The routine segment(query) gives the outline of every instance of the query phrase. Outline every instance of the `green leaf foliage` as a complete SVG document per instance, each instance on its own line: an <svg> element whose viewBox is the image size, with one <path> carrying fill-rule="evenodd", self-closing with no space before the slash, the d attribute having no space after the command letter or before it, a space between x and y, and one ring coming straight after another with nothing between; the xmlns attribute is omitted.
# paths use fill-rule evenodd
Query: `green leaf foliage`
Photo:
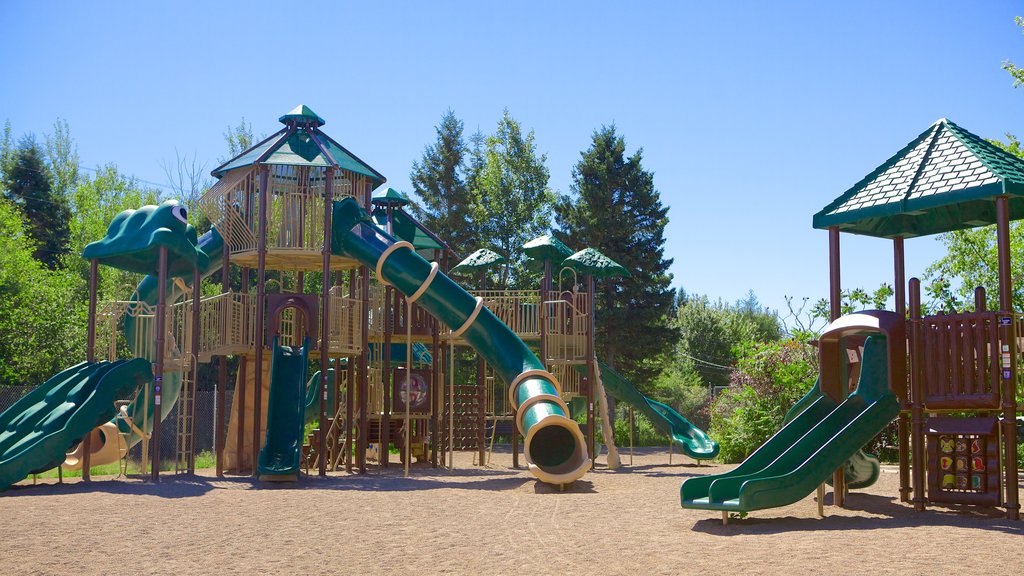
<svg viewBox="0 0 1024 576"><path fill-rule="evenodd" d="M648 383L661 371L661 360L669 353L678 337L678 329L670 322L674 309L674 290L670 287L672 276L667 271L673 260L664 256L664 231L668 221L668 207L662 205L659 192L655 189L653 173L644 169L642 149L627 157L625 140L613 125L603 127L593 132L591 144L573 168L571 194L560 197L555 208L556 222L568 245L575 249L594 248L626 268L632 276L599 280L597 286L596 343L598 354L633 382Z"/></svg>
<svg viewBox="0 0 1024 576"><path fill-rule="evenodd" d="M69 248L69 227L70 211L64 197L54 193L52 175L46 164L44 153L32 136L25 136L11 155L4 171L3 187L4 197L19 208L26 222L25 231L34 243L33 257L52 269L59 267Z"/></svg>

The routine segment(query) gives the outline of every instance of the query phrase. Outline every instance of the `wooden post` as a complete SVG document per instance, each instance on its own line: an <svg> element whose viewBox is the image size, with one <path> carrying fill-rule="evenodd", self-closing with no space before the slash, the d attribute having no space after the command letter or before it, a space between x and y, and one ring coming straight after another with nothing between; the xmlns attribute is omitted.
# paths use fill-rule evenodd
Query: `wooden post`
<svg viewBox="0 0 1024 576"><path fill-rule="evenodd" d="M442 398L441 394L443 389L440 383L440 373L439 364L441 356L440 341L440 323L435 317L431 319L432 332L432 344L431 387L432 410L431 419L430 434L432 446L431 461L432 468L438 468L438 448L440 444L438 440L441 434L439 417Z"/></svg>
<svg viewBox="0 0 1024 576"><path fill-rule="evenodd" d="M96 319L97 309L98 260L92 259L90 263L88 324L86 358L89 363L95 362ZM91 431L82 439L82 481L88 483L91 479L91 469L92 433Z"/></svg>
<svg viewBox="0 0 1024 576"><path fill-rule="evenodd" d="M360 473L366 473L366 454L368 434L368 398L368 382L369 360L368 352L369 300L370 272L364 265L361 269L360 289L363 306L363 312L362 353L360 357L359 396L360 409L359 414L359 428L360 432L357 449L357 458Z"/></svg>
<svg viewBox="0 0 1024 576"><path fill-rule="evenodd" d="M830 306L830 321L834 321L841 316L841 292L840 269L840 235L838 227L830 227L829 234ZM843 468L839 468L834 472L833 479L834 502L837 507L844 507L845 501L846 485ZM844 398L847 392L843 390Z"/></svg>
<svg viewBox="0 0 1024 576"><path fill-rule="evenodd" d="M330 289L331 285L330 264L331 254L330 250L332 217L334 168L329 166L326 170L326 178L323 222L322 271L322 285L320 331L320 385L321 389L319 415L319 443L321 455L319 459L319 476L326 476L327 456L327 415L329 356L329 347Z"/></svg>
<svg viewBox="0 0 1024 576"><path fill-rule="evenodd" d="M412 424L410 407L411 401L411 392L413 363L412 338L412 311L413 301L407 297L406 300L406 372L405 377L406 393L404 403L405 412L404 431L404 475L408 478L411 459L411 432Z"/></svg>
<svg viewBox="0 0 1024 576"><path fill-rule="evenodd" d="M222 477L224 472L223 455L225 444L225 426L227 374L228 356L221 356L218 361L218 370L215 419L214 427L215 471L216 477ZM221 289L223 294L229 293L231 289L230 274L230 253L229 244L226 240L223 244L221 276L222 280ZM221 338L225 337L228 329L226 325L221 323Z"/></svg>
<svg viewBox="0 0 1024 576"><path fill-rule="evenodd" d="M269 189L269 169L268 165L261 165L260 170L259 231L258 238L257 290L255 328L255 374L252 449L252 476L258 476L258 458L261 447L263 365L265 337L266 268L268 203L271 196Z"/></svg>
<svg viewBox="0 0 1024 576"><path fill-rule="evenodd" d="M166 293L168 258L168 250L167 246L161 246L159 250L158 271L157 279L158 285L158 300L155 314L156 314L155 358L153 370L154 376L154 403L153 424L151 437L151 480L159 483L160 449L160 432L162 401L162 387L164 371L164 362L166 319Z"/></svg>
<svg viewBox="0 0 1024 576"><path fill-rule="evenodd" d="M587 418L586 427L592 466L596 463L596 432L594 402L595 404L596 376L595 364L596 360L595 318L596 306L596 282L593 275L586 275L586 281L589 299L587 328L588 332L587 339Z"/></svg>
<svg viewBox="0 0 1024 576"><path fill-rule="evenodd" d="M237 407L236 453L237 467L236 473L242 474L246 471L243 464L244 454L244 433L247 414L245 406L247 399L247 373L248 355L243 355L239 361L238 374L236 378L236 385L234 403ZM250 324L253 320L249 313L249 298L245 298L246 304L243 308L243 334L247 340L250 331ZM242 292L247 296L250 292L250 268L242 267ZM253 346L257 346L254 337Z"/></svg>
<svg viewBox="0 0 1024 576"><path fill-rule="evenodd" d="M1013 289L1010 249L1008 196L1001 196L996 199L997 215L997 239L999 282L1001 344L1002 362L1002 392L1003 432L1005 487L1005 503L1007 518L1014 520L1019 520L1019 482L1017 460L1017 432L1016 428L1017 404L1016 399L1017 383L1015 318L1012 299Z"/></svg>
<svg viewBox="0 0 1024 576"><path fill-rule="evenodd" d="M379 441L381 445L379 460L380 465L386 468L389 464L390 425L392 397L392 362L391 358L392 336L397 319L398 296L396 291L388 284L384 288L384 317L382 353L382 369L381 376L383 404L380 418Z"/></svg>
<svg viewBox="0 0 1024 576"><path fill-rule="evenodd" d="M201 289L202 274L198 266L193 270L193 284L192 288L193 294L192 312L191 373L191 390L189 391L191 402L183 407L189 410L187 417L190 427L187 450L187 474L195 474L195 456L194 452L195 436L195 399L198 388L198 355L200 351L200 339L201 335L200 324Z"/></svg>
<svg viewBox="0 0 1024 576"><path fill-rule="evenodd" d="M909 293L911 340L911 368L910 372L911 390L910 389L912 436L911 440L912 460L912 476L913 502L915 510L924 512L926 501L924 492L925 476L925 447L923 389L924 348L922 338L920 295L920 281L913 277L909 282Z"/></svg>
<svg viewBox="0 0 1024 576"><path fill-rule="evenodd" d="M354 357L350 357L347 368L346 391L346 426L345 433L346 437L345 446L345 451L346 472L352 474L353 426L356 381L355 376L356 373L355 368L356 362ZM349 271L349 278L348 293L350 300L354 300L355 296L356 276L356 272L354 269ZM358 319L358 322L363 322L361 332L365 334L369 329L365 316Z"/></svg>
<svg viewBox="0 0 1024 576"><path fill-rule="evenodd" d="M910 396L907 382L897 383L902 387L905 398L897 421L898 429L900 500L904 502L909 502L911 489L910 484L909 420L907 410L910 400ZM893 239L894 263L894 286L895 300L894 311L902 318L906 318L906 294L904 238L898 237ZM908 329L907 334L911 333Z"/></svg>

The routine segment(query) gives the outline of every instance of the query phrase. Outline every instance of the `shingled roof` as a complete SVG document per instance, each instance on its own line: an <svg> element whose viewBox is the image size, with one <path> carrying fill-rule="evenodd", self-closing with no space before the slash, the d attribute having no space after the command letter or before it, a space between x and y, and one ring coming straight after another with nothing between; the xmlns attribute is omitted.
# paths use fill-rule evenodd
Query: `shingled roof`
<svg viewBox="0 0 1024 576"><path fill-rule="evenodd" d="M946 119L940 119L905 147L814 216L813 227L821 229L838 227L841 231L879 237L915 237L992 224L996 221L994 198L1003 195L1010 196L1010 218L1024 218L1024 161L986 141Z"/></svg>

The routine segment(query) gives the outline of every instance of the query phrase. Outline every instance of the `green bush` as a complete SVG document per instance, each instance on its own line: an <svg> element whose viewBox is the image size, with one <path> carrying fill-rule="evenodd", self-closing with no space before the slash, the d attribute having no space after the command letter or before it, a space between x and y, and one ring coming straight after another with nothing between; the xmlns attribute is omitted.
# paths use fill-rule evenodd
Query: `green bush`
<svg viewBox="0 0 1024 576"><path fill-rule="evenodd" d="M712 401L710 436L719 443L721 449L719 458L726 463L740 462L763 443L780 428L787 410L811 388L816 378L815 369L808 360L806 345L795 341L744 345L740 351L737 367L730 379L730 386Z"/></svg>

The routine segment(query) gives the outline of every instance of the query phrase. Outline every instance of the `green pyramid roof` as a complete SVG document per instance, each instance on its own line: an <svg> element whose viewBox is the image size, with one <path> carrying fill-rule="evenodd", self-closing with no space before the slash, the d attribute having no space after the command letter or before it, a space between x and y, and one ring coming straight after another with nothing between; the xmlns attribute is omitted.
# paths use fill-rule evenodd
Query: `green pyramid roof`
<svg viewBox="0 0 1024 576"><path fill-rule="evenodd" d="M456 271L475 272L500 264L507 262L506 258L495 252L485 248L481 248L471 254L451 269L452 272Z"/></svg>
<svg viewBox="0 0 1024 576"><path fill-rule="evenodd" d="M323 167L334 166L372 178L375 187L385 182L386 178L317 128L326 122L307 107L300 106L280 118L287 126L270 137L265 139L213 170L212 175L219 178L231 170L260 162L264 164Z"/></svg>
<svg viewBox="0 0 1024 576"><path fill-rule="evenodd" d="M312 123L319 127L327 122L310 109L307 105L300 105L278 119L282 123L287 124L295 122L300 123Z"/></svg>
<svg viewBox="0 0 1024 576"><path fill-rule="evenodd" d="M416 250L444 250L447 246L442 242L413 217L401 210L393 210L392 215L392 235L399 239L411 242ZM387 210L379 206L372 211L372 219L380 229L387 230Z"/></svg>
<svg viewBox="0 0 1024 576"><path fill-rule="evenodd" d="M996 223L994 198L1004 194L1010 196L1010 218L1024 218L1024 161L975 135L946 119L940 119L905 147L814 216L813 227L821 229L836 227L845 232L881 237L915 237Z"/></svg>
<svg viewBox="0 0 1024 576"><path fill-rule="evenodd" d="M524 252L531 258L542 261L560 262L572 254L572 250L557 238L550 234L546 234L529 241L523 245Z"/></svg>
<svg viewBox="0 0 1024 576"><path fill-rule="evenodd" d="M624 277L630 277L629 273L624 267L595 249L587 248L570 256L562 262L562 266L570 268L581 274L593 276L597 278Z"/></svg>
<svg viewBox="0 0 1024 576"><path fill-rule="evenodd" d="M404 206L410 204L410 200L405 195L390 187L374 193L371 201L374 205L383 206L389 205L398 206Z"/></svg>

